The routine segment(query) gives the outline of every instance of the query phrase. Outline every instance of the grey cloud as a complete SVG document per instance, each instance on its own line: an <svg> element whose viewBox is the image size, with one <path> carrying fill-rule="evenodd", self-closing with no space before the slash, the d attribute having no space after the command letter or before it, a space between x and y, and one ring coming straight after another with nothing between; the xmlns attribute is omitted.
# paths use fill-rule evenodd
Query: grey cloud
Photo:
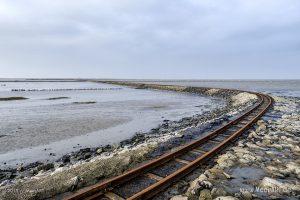
<svg viewBox="0 0 300 200"><path fill-rule="evenodd" d="M0 32L0 69L8 74L13 74L21 68L22 73L26 73L26 68L36 69L38 77L40 68L49 69L54 66L61 66L60 75L73 74L69 70L74 67L79 71L86 69L95 70L99 73L105 71L110 74L106 68L118 75L118 71L127 71L126 75L141 73L141 77L154 75L160 71L173 70L170 76L182 73L181 67L185 66L188 70L196 66L204 71L223 66L230 69L247 66L254 66L261 67L264 63L270 66L282 66L288 58L290 66L297 67L300 62L296 55L299 51L300 40L299 35L300 4L298 0L260 0L245 1L241 0L199 1L195 0L173 1L148 0L144 1L132 0L88 0L84 1L76 0L71 1L33 0L24 1L18 0L0 1ZM57 76L57 70L52 75ZM134 69L139 66L142 70ZM11 73L7 66L11 66Z"/></svg>

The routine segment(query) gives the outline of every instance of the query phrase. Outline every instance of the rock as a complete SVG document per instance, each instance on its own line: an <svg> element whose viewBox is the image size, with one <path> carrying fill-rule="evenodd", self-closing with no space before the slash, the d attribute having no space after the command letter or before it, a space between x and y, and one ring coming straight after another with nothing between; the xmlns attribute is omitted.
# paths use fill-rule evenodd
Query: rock
<svg viewBox="0 0 300 200"><path fill-rule="evenodd" d="M231 196L220 196L222 197L218 197L213 200L237 200L239 199Z"/></svg>
<svg viewBox="0 0 300 200"><path fill-rule="evenodd" d="M259 125L259 126L256 130L256 132L265 131L267 128L265 124L263 124Z"/></svg>
<svg viewBox="0 0 300 200"><path fill-rule="evenodd" d="M38 162L31 163L27 165L26 164L26 169L29 169L34 168L38 166L44 164L42 162L36 161Z"/></svg>
<svg viewBox="0 0 300 200"><path fill-rule="evenodd" d="M231 179L232 177L221 169L217 167L213 167L212 169L206 170L208 171L207 174L209 171L209 175L208 173L210 179Z"/></svg>
<svg viewBox="0 0 300 200"><path fill-rule="evenodd" d="M44 164L37 167L37 170L40 171L42 170L46 171L54 168L54 164L52 163L46 163L48 164Z"/></svg>
<svg viewBox="0 0 300 200"><path fill-rule="evenodd" d="M38 174L38 170L36 169L32 169L28 172L33 176L35 175Z"/></svg>
<svg viewBox="0 0 300 200"><path fill-rule="evenodd" d="M248 137L251 138L258 138L259 137L257 133L254 131L252 131L249 135Z"/></svg>
<svg viewBox="0 0 300 200"><path fill-rule="evenodd" d="M239 159L239 162L242 164L249 164L251 162L247 160L242 158L243 159Z"/></svg>
<svg viewBox="0 0 300 200"><path fill-rule="evenodd" d="M251 152L244 148L238 147L234 147L232 148L235 153L239 155L247 154L251 154Z"/></svg>
<svg viewBox="0 0 300 200"><path fill-rule="evenodd" d="M70 157L72 156L68 155L64 155L61 159L62 162L65 163L69 163L70 161Z"/></svg>
<svg viewBox="0 0 300 200"><path fill-rule="evenodd" d="M225 172L223 172L223 173L227 179L233 179L233 177Z"/></svg>
<svg viewBox="0 0 300 200"><path fill-rule="evenodd" d="M240 147L245 147L244 141L239 141L237 146Z"/></svg>
<svg viewBox="0 0 300 200"><path fill-rule="evenodd" d="M11 181L7 180L5 180L0 183L0 187L5 186L11 183Z"/></svg>
<svg viewBox="0 0 300 200"><path fill-rule="evenodd" d="M211 189L213 185L211 185L213 184L208 181L202 181L201 183L200 181L200 186L201 184L202 188L208 189Z"/></svg>
<svg viewBox="0 0 300 200"><path fill-rule="evenodd" d="M230 153L226 153L226 154L219 156L219 158L217 160L218 165L222 168L227 168L235 165L236 163L236 156L234 156L234 155Z"/></svg>
<svg viewBox="0 0 300 200"><path fill-rule="evenodd" d="M261 181L260 186L262 188L275 188L279 189L276 191L280 191L280 193L284 193L288 194L294 190L296 191L300 191L300 187L299 185L295 185L286 183L283 183L277 180L267 177L266 177Z"/></svg>
<svg viewBox="0 0 300 200"><path fill-rule="evenodd" d="M282 187L283 185L284 184L274 179L267 177L266 177L264 178L263 179L260 184L261 187L266 188L278 187Z"/></svg>
<svg viewBox="0 0 300 200"><path fill-rule="evenodd" d="M263 145L267 146L272 144L273 142L272 141L268 139L264 139L262 142Z"/></svg>
<svg viewBox="0 0 300 200"><path fill-rule="evenodd" d="M250 148L262 150L266 150L266 148L264 148L255 144L251 143L246 143L246 146L250 147Z"/></svg>
<svg viewBox="0 0 300 200"><path fill-rule="evenodd" d="M85 153L83 157L84 161L85 160L91 157L92 155L92 153L88 152L89 153Z"/></svg>
<svg viewBox="0 0 300 200"><path fill-rule="evenodd" d="M121 145L117 143L114 143L113 145L112 143L112 147L114 150L119 148L120 146Z"/></svg>
<svg viewBox="0 0 300 200"><path fill-rule="evenodd" d="M17 171L21 172L25 170L24 169L23 164L21 164L17 167Z"/></svg>
<svg viewBox="0 0 300 200"><path fill-rule="evenodd" d="M107 145L102 148L104 150L102 151L109 152L113 150L113 149L112 145L108 145L110 144Z"/></svg>
<svg viewBox="0 0 300 200"><path fill-rule="evenodd" d="M103 152L103 148L101 147L97 149L96 152L97 154L101 154Z"/></svg>
<svg viewBox="0 0 300 200"><path fill-rule="evenodd" d="M73 155L73 159L76 160L85 160L91 157L92 156L92 152L91 148L83 148L85 149L81 149Z"/></svg>
<svg viewBox="0 0 300 200"><path fill-rule="evenodd" d="M259 125L260 125L264 123L265 122L261 119L256 122L258 126Z"/></svg>
<svg viewBox="0 0 300 200"><path fill-rule="evenodd" d="M298 146L294 146L294 149L293 147L292 151L294 155L300 156L300 147Z"/></svg>
<svg viewBox="0 0 300 200"><path fill-rule="evenodd" d="M206 189L202 190L200 193L199 200L212 200L212 198L210 190Z"/></svg>
<svg viewBox="0 0 300 200"><path fill-rule="evenodd" d="M76 177L73 178L68 181L69 186L70 190L70 191L74 191L77 187L79 183L80 179L77 175Z"/></svg>
<svg viewBox="0 0 300 200"><path fill-rule="evenodd" d="M196 181L191 182L190 186L187 191L186 194L187 195L189 199L194 200L192 199L197 199L200 194L201 187L198 180L194 180Z"/></svg>
<svg viewBox="0 0 300 200"><path fill-rule="evenodd" d="M289 172L292 173L296 174L299 179L300 175L300 164L293 162L291 162L287 164L286 167Z"/></svg>
<svg viewBox="0 0 300 200"><path fill-rule="evenodd" d="M201 174L198 178L199 181L205 181L209 178L204 174Z"/></svg>
<svg viewBox="0 0 300 200"><path fill-rule="evenodd" d="M72 158L77 161L82 160L84 160L84 156L82 155L77 155Z"/></svg>
<svg viewBox="0 0 300 200"><path fill-rule="evenodd" d="M256 157L249 154L245 154L241 157L244 159L248 161L255 161L256 159Z"/></svg>
<svg viewBox="0 0 300 200"><path fill-rule="evenodd" d="M220 188L213 188L211 192L212 199L213 198L215 198L221 196L226 196L227 193L224 189Z"/></svg>
<svg viewBox="0 0 300 200"><path fill-rule="evenodd" d="M283 145L279 144L274 144L270 145L270 146L275 148L280 151L282 151L284 149Z"/></svg>
<svg viewBox="0 0 300 200"><path fill-rule="evenodd" d="M10 171L5 171L1 172L0 170L0 180L3 179L13 179L15 177L17 176L12 172Z"/></svg>
<svg viewBox="0 0 300 200"><path fill-rule="evenodd" d="M210 89L205 92L209 95L213 95L219 92L219 89L213 89L215 88L211 89Z"/></svg>
<svg viewBox="0 0 300 200"><path fill-rule="evenodd" d="M193 181L190 185L190 186L187 191L186 194L189 198L190 199L198 199L199 195L200 195L200 191L203 189L210 189L212 188L212 184L208 181L200 181L197 179Z"/></svg>
<svg viewBox="0 0 300 200"><path fill-rule="evenodd" d="M180 194L178 190L172 187L168 193L173 196L174 195L179 195Z"/></svg>
<svg viewBox="0 0 300 200"><path fill-rule="evenodd" d="M180 195L178 195L173 197L169 200L188 200L188 197Z"/></svg>
<svg viewBox="0 0 300 200"><path fill-rule="evenodd" d="M242 199L245 200L251 200L252 198L252 194L248 191L243 191L241 194Z"/></svg>

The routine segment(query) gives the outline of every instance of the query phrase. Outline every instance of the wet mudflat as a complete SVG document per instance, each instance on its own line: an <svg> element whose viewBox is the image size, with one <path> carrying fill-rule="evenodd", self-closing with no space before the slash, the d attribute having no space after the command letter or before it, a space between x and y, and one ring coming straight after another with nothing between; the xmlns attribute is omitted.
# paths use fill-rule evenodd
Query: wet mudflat
<svg viewBox="0 0 300 200"><path fill-rule="evenodd" d="M46 83L28 82L16 83L13 82L2 84L0 88L0 98L13 97L24 97L23 101L2 101L0 104L0 166L5 167L14 166L20 163L27 163L34 162L38 160L54 160L69 152L78 150L84 148L108 144L114 144L131 137L137 132L144 132L156 127L166 119L173 120L178 120L184 117L202 113L222 105L220 100L188 94L182 94L174 92L147 90L142 90L105 84L85 82L56 82Z"/></svg>

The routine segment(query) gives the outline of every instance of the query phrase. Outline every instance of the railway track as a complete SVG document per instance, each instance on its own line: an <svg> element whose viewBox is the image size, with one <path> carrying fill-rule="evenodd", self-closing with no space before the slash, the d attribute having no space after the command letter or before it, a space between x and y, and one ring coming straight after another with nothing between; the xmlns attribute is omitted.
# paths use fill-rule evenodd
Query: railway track
<svg viewBox="0 0 300 200"><path fill-rule="evenodd" d="M94 185L84 188L65 198L65 200L74 200L85 199L89 200L104 199L128 199L132 200L139 199L149 199L161 192L165 190L177 181L185 176L200 166L213 157L237 139L241 134L247 130L269 109L273 102L272 98L270 96L258 93L255 93L259 99L255 105L231 121L214 131L204 137L178 148L155 159L143 165L126 172L120 176L114 177Z"/></svg>

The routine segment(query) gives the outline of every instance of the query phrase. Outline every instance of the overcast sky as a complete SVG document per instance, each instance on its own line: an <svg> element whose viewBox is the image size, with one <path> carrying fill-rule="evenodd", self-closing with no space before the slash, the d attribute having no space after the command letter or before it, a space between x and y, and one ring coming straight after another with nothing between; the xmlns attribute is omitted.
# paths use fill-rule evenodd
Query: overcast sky
<svg viewBox="0 0 300 200"><path fill-rule="evenodd" d="M17 77L32 77L131 78L221 79L264 78L300 78L300 0L294 0L142 0L4 0L0 0L0 78Z"/></svg>

